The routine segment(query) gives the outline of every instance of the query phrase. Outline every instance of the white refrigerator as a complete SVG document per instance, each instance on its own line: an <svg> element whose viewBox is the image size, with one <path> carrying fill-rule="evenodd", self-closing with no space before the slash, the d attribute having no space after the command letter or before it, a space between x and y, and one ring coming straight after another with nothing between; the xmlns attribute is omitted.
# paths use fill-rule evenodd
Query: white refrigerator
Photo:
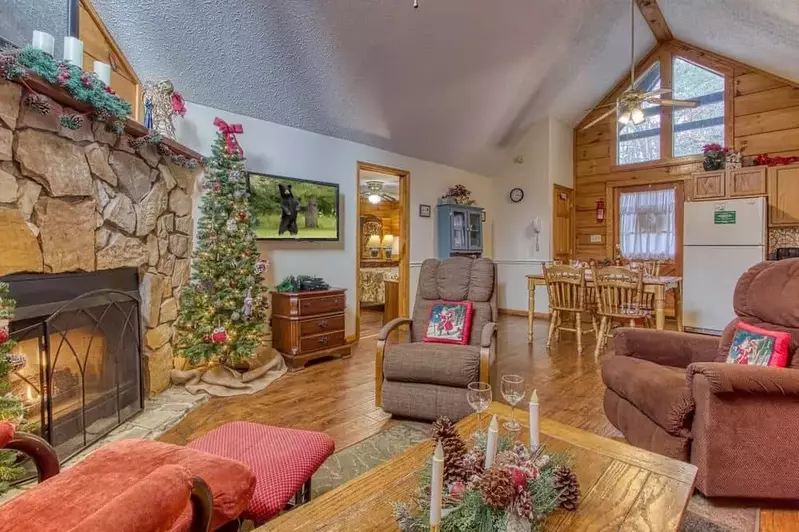
<svg viewBox="0 0 799 532"><path fill-rule="evenodd" d="M684 206L683 273L683 322L685 330L714 334L719 334L734 317L732 302L735 286L740 275L753 265L765 260L767 235L766 222L766 198L760 197L718 201L686 202Z"/></svg>

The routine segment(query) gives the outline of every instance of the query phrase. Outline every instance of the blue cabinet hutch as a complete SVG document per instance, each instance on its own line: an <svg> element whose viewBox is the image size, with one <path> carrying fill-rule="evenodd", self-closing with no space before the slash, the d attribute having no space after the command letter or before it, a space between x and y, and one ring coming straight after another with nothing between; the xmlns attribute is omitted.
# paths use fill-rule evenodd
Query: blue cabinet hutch
<svg viewBox="0 0 799 532"><path fill-rule="evenodd" d="M484 209L479 207L450 204L437 206L438 236L438 258L444 258L458 256L481 257L483 250L483 231L482 214Z"/></svg>

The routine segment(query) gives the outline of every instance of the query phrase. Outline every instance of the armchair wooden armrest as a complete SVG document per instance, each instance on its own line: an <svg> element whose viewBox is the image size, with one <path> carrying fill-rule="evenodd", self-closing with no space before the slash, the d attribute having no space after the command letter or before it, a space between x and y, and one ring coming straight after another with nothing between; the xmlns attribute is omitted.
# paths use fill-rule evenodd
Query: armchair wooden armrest
<svg viewBox="0 0 799 532"><path fill-rule="evenodd" d="M382 406L383 363L387 340L391 333L397 328L403 325L409 325L408 336L408 341L410 342L411 333L410 328L413 322L410 318L399 317L392 320L383 326L378 335L376 352L375 371L375 405L378 407Z"/></svg>
<svg viewBox="0 0 799 532"><path fill-rule="evenodd" d="M56 475L60 472L59 460L55 451L49 443L40 437L33 434L22 432L17 432L14 436L12 440L5 444L2 448L17 451L24 453L32 459L37 469L38 475L38 481L42 482Z"/></svg>
<svg viewBox="0 0 799 532"><path fill-rule="evenodd" d="M497 327L495 322L489 322L484 325L481 335L480 357L479 376L480 382L489 383L490 379L490 373L491 367L495 361L496 357L496 343Z"/></svg>

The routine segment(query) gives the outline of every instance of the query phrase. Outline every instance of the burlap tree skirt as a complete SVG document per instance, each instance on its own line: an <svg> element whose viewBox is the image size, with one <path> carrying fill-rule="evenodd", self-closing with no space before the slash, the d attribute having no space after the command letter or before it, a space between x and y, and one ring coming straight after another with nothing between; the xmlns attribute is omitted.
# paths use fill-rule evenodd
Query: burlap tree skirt
<svg viewBox="0 0 799 532"><path fill-rule="evenodd" d="M217 364L210 366L204 366L188 370L173 369L170 373L173 384L184 385L187 390L193 394L205 392L213 396L225 397L252 394L260 391L286 373L287 367L280 353L272 348L262 348L256 358L249 363L249 369L241 371Z"/></svg>

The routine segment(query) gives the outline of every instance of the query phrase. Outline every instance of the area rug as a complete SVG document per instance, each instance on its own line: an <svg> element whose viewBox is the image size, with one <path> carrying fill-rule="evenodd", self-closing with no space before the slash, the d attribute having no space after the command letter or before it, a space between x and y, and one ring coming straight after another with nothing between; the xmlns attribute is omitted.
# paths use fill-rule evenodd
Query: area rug
<svg viewBox="0 0 799 532"><path fill-rule="evenodd" d="M416 422L401 421L373 436L336 453L326 461L312 478L312 499L317 497L349 481L398 455L429 437L430 425ZM697 493L690 502L685 517L681 532L756 532L758 510L753 508L744 509L711 502Z"/></svg>

